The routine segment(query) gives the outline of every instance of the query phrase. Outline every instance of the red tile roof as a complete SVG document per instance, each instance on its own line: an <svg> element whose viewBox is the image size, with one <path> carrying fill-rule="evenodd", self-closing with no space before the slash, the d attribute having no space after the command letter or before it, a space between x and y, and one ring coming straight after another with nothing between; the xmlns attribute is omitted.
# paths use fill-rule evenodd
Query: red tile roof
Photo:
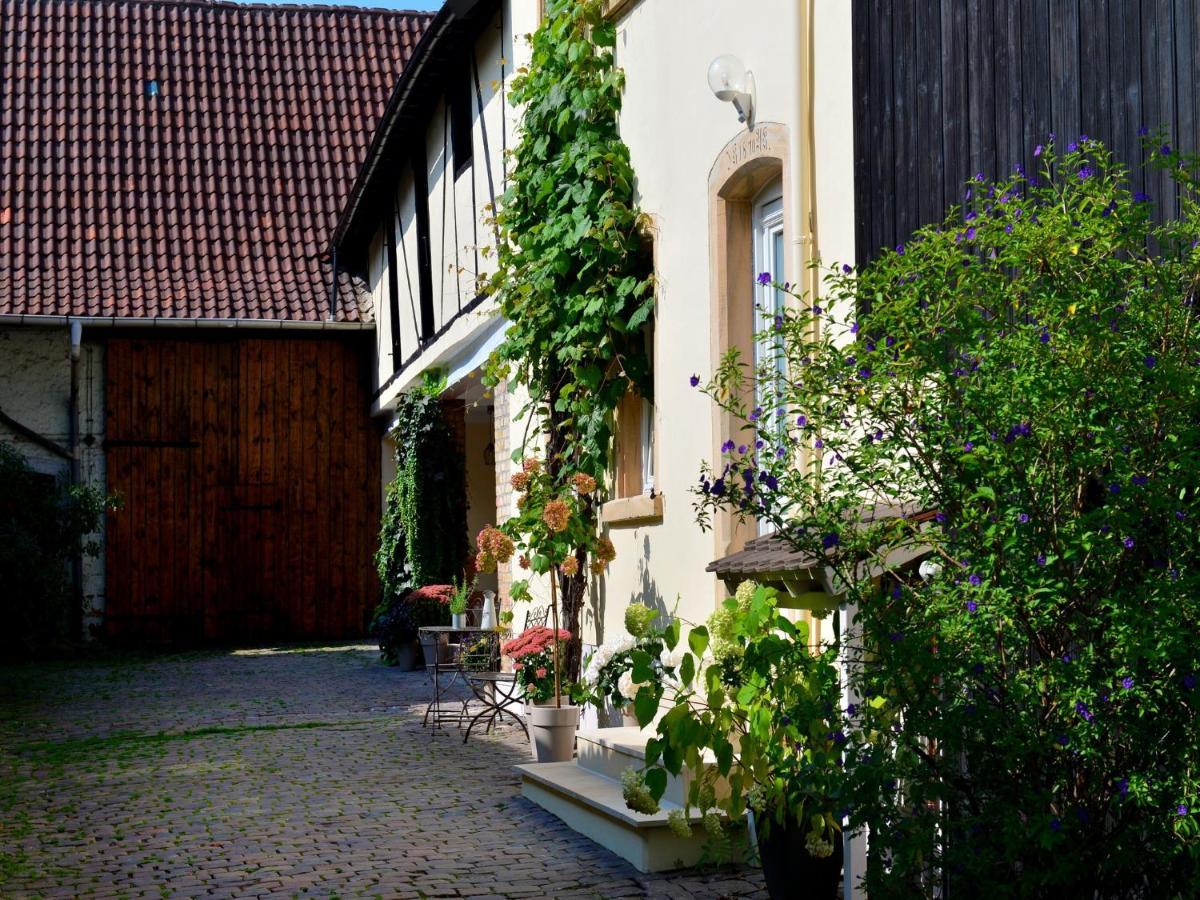
<svg viewBox="0 0 1200 900"><path fill-rule="evenodd" d="M325 320L329 313L330 265L323 258L335 224L396 78L430 19L427 14L337 7L248 5L171 0L0 0L0 314ZM353 321L360 318L352 287L342 278L337 319Z"/></svg>

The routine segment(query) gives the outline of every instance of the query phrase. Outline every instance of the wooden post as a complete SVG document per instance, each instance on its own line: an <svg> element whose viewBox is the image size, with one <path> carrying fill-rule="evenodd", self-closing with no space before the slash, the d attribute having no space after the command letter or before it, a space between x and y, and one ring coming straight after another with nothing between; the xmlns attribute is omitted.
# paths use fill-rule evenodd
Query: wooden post
<svg viewBox="0 0 1200 900"><path fill-rule="evenodd" d="M559 619L556 592L556 585L558 577L558 567L554 566L551 571L551 608L553 623L553 649L555 694L556 708L561 708L561 692L560 671L561 667L560 652L560 642L558 638L559 626Z"/></svg>

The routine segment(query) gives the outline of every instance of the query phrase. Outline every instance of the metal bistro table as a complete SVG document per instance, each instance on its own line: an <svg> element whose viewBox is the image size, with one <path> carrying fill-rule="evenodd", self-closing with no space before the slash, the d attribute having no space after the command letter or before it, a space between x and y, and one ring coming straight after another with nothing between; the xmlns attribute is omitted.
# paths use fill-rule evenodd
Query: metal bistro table
<svg viewBox="0 0 1200 900"><path fill-rule="evenodd" d="M518 702L509 691L502 697L499 684L511 682L512 675L499 672L500 644L504 632L495 628L440 626L425 626L418 629L422 636L433 636L438 646L437 658L426 666L433 683L433 695L426 710L422 725L427 726L432 718L434 731L450 720L460 725L470 715L469 704L472 698L447 698L447 692L462 681L483 705L483 710L472 717L464 742L474 725L486 717L489 730L497 717L506 713L524 726L524 722L508 708Z"/></svg>

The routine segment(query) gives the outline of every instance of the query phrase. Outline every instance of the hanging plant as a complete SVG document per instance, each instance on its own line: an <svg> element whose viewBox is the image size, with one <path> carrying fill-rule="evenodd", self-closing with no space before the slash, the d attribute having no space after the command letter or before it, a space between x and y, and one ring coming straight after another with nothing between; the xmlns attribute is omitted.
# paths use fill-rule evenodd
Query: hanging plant
<svg viewBox="0 0 1200 900"><path fill-rule="evenodd" d="M649 397L649 367L642 331L654 311L652 268L634 195L634 173L617 125L624 79L614 60L615 26L604 18L602 0L550 0L544 21L531 38L531 63L514 78L511 100L523 109L523 131L511 158L510 182L496 214L498 267L491 286L510 325L488 368L491 383L507 378L526 388L532 401L518 416L531 415L538 424L538 443L544 445L549 475L565 487L565 474L587 474L602 484L610 469L615 407L632 386ZM567 669L573 679L579 672L579 621L587 582L583 565L559 573L565 625L571 633ZM579 503L585 531L595 532L597 502L591 494ZM583 541L569 554L583 561L588 551ZM527 454L522 446L513 460Z"/></svg>

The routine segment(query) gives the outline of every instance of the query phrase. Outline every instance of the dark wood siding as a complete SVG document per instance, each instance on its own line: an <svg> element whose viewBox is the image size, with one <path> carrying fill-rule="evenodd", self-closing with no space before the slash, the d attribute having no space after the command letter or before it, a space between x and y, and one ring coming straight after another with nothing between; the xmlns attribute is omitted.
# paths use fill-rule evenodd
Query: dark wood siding
<svg viewBox="0 0 1200 900"><path fill-rule="evenodd" d="M150 339L118 337L108 340L106 362L106 452L109 488L123 497L123 506L108 518L106 634L119 641L196 643L362 636L379 592L372 562L379 519L379 437L369 417L368 349L343 339Z"/></svg>
<svg viewBox="0 0 1200 900"><path fill-rule="evenodd" d="M1200 146L1200 119L1196 86L1200 71L1200 4L1192 0L853 0L856 243L859 263L904 240L916 227L940 219L948 207L961 201L964 181L980 172L991 179L1009 174L1019 162L1032 171L1034 147L1054 131L1062 144L1084 134L1104 141L1119 158L1136 170L1144 160L1138 128L1167 128L1172 144L1191 152ZM1167 175L1136 171L1136 188L1151 194L1161 215L1175 207Z"/></svg>

